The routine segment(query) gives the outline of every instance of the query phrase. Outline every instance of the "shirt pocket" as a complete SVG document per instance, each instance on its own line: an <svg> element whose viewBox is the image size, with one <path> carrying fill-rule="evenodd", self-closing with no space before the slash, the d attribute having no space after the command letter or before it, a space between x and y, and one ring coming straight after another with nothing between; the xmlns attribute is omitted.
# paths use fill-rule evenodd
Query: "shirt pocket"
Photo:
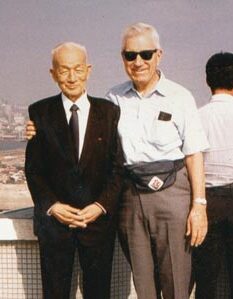
<svg viewBox="0 0 233 299"><path fill-rule="evenodd" d="M163 146L167 145L172 144L177 141L180 140L178 132L176 127L173 121L165 121L156 119L155 121L154 119L152 130L152 138L154 142L158 145Z"/></svg>

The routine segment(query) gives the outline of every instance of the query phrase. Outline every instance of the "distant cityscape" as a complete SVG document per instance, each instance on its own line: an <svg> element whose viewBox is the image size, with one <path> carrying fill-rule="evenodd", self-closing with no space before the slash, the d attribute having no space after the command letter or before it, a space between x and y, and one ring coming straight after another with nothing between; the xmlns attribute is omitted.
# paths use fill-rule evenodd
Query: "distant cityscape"
<svg viewBox="0 0 233 299"><path fill-rule="evenodd" d="M0 183L7 184L21 184L26 182L25 177L23 169L24 167L24 150L26 145L25 138L25 124L27 119L27 107L16 104L10 104L5 101L0 99L0 154L1 158L0 165Z"/></svg>
<svg viewBox="0 0 233 299"><path fill-rule="evenodd" d="M1 150L0 153L0 211L18 208L22 208L32 206L32 202L30 194L27 188L25 174L24 172L25 150L24 148L27 143L17 142L21 146L22 143L25 146L21 148L6 150Z"/></svg>
<svg viewBox="0 0 233 299"><path fill-rule="evenodd" d="M26 143L25 136L25 124L28 118L27 113L27 107L17 104L11 104L4 100L0 99L0 211L5 210L28 206L32 205L31 198L27 188L24 170L25 152Z"/></svg>
<svg viewBox="0 0 233 299"><path fill-rule="evenodd" d="M7 140L12 141L20 141L25 140L25 124L28 118L27 110L27 106L22 106L18 104L10 104L5 101L0 99L0 141L4 140L7 141Z"/></svg>

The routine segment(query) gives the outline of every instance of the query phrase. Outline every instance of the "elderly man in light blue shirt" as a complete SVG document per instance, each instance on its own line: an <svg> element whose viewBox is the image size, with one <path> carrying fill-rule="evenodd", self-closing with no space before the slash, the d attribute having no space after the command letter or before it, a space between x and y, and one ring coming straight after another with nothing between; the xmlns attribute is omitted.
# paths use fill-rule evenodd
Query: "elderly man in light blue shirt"
<svg viewBox="0 0 233 299"><path fill-rule="evenodd" d="M131 80L111 89L107 94L107 98L120 107L121 113L118 128L126 161L127 176L119 213L119 234L123 250L131 266L138 299L150 299L161 298L161 292L164 299L188 299L191 270L190 246L199 246L203 241L207 231L207 225L205 191L202 151L208 147L208 143L201 125L194 99L190 92L181 86L167 79L158 68L162 55L158 34L152 26L142 23L138 23L127 28L123 35L122 56L126 72Z"/></svg>

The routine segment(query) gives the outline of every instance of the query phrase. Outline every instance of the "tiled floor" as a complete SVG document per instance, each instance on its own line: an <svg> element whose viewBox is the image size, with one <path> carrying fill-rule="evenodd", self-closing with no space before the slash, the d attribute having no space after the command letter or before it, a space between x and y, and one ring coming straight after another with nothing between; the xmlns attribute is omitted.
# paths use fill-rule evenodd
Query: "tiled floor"
<svg viewBox="0 0 233 299"><path fill-rule="evenodd" d="M0 241L0 299L42 299L39 256L38 246L36 241ZM118 243L117 243L115 251L114 262L113 260L112 293L112 298L117 299L135 299L137 298L135 293L131 277L131 273L128 265L123 255ZM73 278L71 299L82 298L81 292L78 281L82 278L80 268L76 257Z"/></svg>
<svg viewBox="0 0 233 299"><path fill-rule="evenodd" d="M40 272L39 255L38 246L36 241L0 241L0 299L42 299ZM113 265L112 285L111 292L112 292L111 299L137 299L132 280L131 272L122 252L118 242L116 244ZM82 297L80 288L78 287L79 281L82 277L80 268L76 257L76 259L73 276L71 299L81 299ZM222 282L218 286L218 298L222 298L227 299L227 290L228 286L223 279ZM190 298L194 299L194 293Z"/></svg>

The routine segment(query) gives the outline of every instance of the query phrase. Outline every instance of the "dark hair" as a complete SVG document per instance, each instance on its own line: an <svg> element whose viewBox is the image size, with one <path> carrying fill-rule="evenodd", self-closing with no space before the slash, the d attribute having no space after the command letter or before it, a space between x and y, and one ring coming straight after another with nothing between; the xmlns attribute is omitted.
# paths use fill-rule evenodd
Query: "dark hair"
<svg viewBox="0 0 233 299"><path fill-rule="evenodd" d="M206 79L207 83L213 92L214 91L219 88L222 89L233 90L233 53L224 52L220 52L210 57L206 65Z"/></svg>

